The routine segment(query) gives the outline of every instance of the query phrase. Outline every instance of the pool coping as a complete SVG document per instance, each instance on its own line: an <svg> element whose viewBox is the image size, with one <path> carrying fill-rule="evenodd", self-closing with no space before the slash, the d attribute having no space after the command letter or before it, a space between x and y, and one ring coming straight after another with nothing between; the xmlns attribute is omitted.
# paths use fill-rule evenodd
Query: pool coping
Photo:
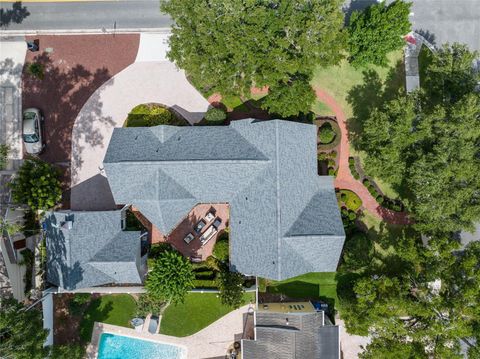
<svg viewBox="0 0 480 359"><path fill-rule="evenodd" d="M101 335L105 333L110 334L114 334L122 336L131 337L136 339L145 340L161 344L170 345L174 345L182 348L183 352L179 359L186 359L188 356L188 349L186 345L181 344L179 338L173 337L169 337L168 340L162 340L164 336L160 339L158 334L153 334L146 332L139 332L134 329L98 322L95 322L93 328L91 341L86 350L86 357L89 359L98 359L98 352Z"/></svg>

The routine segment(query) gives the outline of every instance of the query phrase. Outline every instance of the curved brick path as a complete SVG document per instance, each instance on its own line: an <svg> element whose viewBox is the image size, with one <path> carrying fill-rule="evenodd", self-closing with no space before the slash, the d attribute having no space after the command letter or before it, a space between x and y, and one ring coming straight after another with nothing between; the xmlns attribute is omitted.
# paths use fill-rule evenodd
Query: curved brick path
<svg viewBox="0 0 480 359"><path fill-rule="evenodd" d="M337 121L342 133L339 154L339 168L337 176L335 180L335 187L343 189L348 189L354 191L361 199L363 203L363 207L371 213L389 223L396 224L408 224L410 221L406 213L400 213L381 207L375 199L369 192L365 186L359 181L354 179L350 172L348 160L350 155L349 150L348 132L346 122L346 117L340 106L333 97L321 89L315 88L315 92L318 99L328 105L335 114Z"/></svg>

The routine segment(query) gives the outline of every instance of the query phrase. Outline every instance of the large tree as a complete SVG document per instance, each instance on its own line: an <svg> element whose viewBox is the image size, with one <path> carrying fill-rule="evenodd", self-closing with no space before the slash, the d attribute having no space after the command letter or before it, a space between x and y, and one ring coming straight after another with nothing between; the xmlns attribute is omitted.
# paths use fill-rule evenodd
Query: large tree
<svg viewBox="0 0 480 359"><path fill-rule="evenodd" d="M33 211L40 210L46 210L55 206L61 199L62 193L59 178L59 172L55 167L37 158L32 157L25 160L25 161L10 184L14 201L20 204L27 204Z"/></svg>
<svg viewBox="0 0 480 359"><path fill-rule="evenodd" d="M186 71L196 86L226 94L249 96L251 87L270 86L271 92L277 101L288 101L293 107L285 111L285 116L298 111L298 107L281 87L285 84L289 84L290 92L299 93L300 87L293 84L300 82L308 83L316 66L335 64L341 59L345 40L342 30L344 20L340 0L302 0L298 1L284 0L271 1L203 0L161 0L161 9L170 15L174 21L170 43L169 58ZM288 107L287 103L282 105L276 105L272 111L279 112ZM282 94L274 95L276 90L282 90ZM302 111L308 111L311 103ZM303 97L306 91L300 91ZM302 106L306 101L302 98ZM312 98L307 94L307 100Z"/></svg>
<svg viewBox="0 0 480 359"><path fill-rule="evenodd" d="M362 66L369 64L384 66L388 64L387 53L401 48L406 44L403 38L411 29L409 18L411 3L407 3L400 0L396 0L387 6L384 1L370 6L362 11L354 11L350 18L348 29L349 60L353 65Z"/></svg>
<svg viewBox="0 0 480 359"><path fill-rule="evenodd" d="M460 341L467 341L471 338L478 338L480 333L480 242L473 242L462 251L458 251L458 244L447 237L439 237L431 238L426 248L417 238L409 236L399 236L394 242L387 255L377 258L363 270L357 271L349 285L354 288L352 295L341 306L347 309L342 315L349 331L362 335L371 334L372 342L367 347L361 358L460 358ZM341 294L341 302L346 299ZM473 354L475 346L471 344Z"/></svg>
<svg viewBox="0 0 480 359"><path fill-rule="evenodd" d="M472 68L472 61L478 54L469 52L465 46L454 45L440 50L426 69L423 89L410 95L400 94L394 99L385 103L371 112L363 124L361 147L367 154L365 164L367 172L383 179L400 189L416 223L417 228L427 234L455 231L472 228L473 222L480 220L480 125L480 94L474 90L479 77Z"/></svg>
<svg viewBox="0 0 480 359"><path fill-rule="evenodd" d="M155 260L153 268L149 273L145 285L148 296L153 300L164 300L170 303L184 302L183 301L188 291L193 288L193 281L195 277L193 271L191 263L183 256L178 252L170 250L164 252Z"/></svg>
<svg viewBox="0 0 480 359"><path fill-rule="evenodd" d="M49 352L49 348L44 348L44 344L48 334L48 330L43 329L43 324L42 315L40 311L34 308L27 310L24 306L13 299L0 299L0 358L25 359L44 359Z"/></svg>

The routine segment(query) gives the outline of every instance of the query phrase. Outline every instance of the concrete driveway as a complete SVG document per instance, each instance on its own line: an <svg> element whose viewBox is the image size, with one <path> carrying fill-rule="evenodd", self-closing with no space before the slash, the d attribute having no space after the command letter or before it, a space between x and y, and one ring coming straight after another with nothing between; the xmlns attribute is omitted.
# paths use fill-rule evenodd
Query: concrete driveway
<svg viewBox="0 0 480 359"><path fill-rule="evenodd" d="M199 122L210 104L187 80L184 71L177 69L175 65L165 58L168 34L142 34L136 61L108 81L95 91L83 107L76 119L72 133L71 196L71 208L75 210L104 210L116 208L112 196L102 170L102 164L114 127L122 127L129 111L138 104L154 102L163 104L173 108L182 115L192 124Z"/></svg>

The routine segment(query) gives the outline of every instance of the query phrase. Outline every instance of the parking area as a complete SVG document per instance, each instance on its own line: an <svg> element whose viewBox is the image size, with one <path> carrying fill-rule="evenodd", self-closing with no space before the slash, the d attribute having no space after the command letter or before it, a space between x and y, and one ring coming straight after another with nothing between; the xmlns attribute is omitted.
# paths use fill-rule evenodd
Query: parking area
<svg viewBox="0 0 480 359"><path fill-rule="evenodd" d="M27 53L23 70L22 83L23 90L22 95L23 108L33 107L41 110L45 118L45 126L44 130L46 147L40 157L44 160L65 167L65 187L68 188L70 180L69 169L71 157L72 139L72 130L75 119L83 106L94 92L103 84L134 61L137 53L139 40L139 34L120 35L58 35L27 37L27 41L39 40L39 51ZM31 63L39 64L43 72L43 76L34 76L28 71Z"/></svg>

